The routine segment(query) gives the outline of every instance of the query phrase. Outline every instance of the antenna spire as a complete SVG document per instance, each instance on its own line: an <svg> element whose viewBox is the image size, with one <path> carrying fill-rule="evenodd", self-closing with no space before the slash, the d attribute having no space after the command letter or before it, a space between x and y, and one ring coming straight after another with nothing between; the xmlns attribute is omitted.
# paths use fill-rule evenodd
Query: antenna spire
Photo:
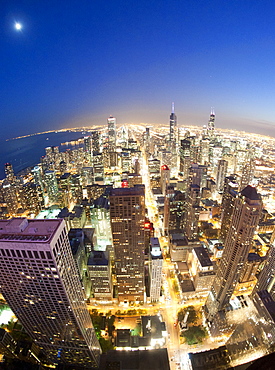
<svg viewBox="0 0 275 370"><path fill-rule="evenodd" d="M174 102L172 102L172 113L174 113Z"/></svg>

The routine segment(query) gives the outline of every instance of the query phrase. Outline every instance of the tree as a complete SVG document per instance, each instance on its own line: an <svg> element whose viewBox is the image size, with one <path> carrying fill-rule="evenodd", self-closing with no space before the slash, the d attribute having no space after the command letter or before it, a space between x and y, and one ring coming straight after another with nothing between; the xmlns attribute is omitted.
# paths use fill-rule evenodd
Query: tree
<svg viewBox="0 0 275 370"><path fill-rule="evenodd" d="M178 313L178 320L179 322L183 321L187 312L188 312L187 323L189 324L196 323L199 317L198 318L198 314L194 307L195 306L189 306L185 308L180 310Z"/></svg>
<svg viewBox="0 0 275 370"><path fill-rule="evenodd" d="M197 344L202 342L205 337L206 339L207 333L204 327L200 326L192 326L187 330L182 332L181 336L184 337L188 345L190 345Z"/></svg>
<svg viewBox="0 0 275 370"><path fill-rule="evenodd" d="M99 341L103 354L104 353L108 351L113 349L113 346L110 340L107 340L101 337L100 336Z"/></svg>

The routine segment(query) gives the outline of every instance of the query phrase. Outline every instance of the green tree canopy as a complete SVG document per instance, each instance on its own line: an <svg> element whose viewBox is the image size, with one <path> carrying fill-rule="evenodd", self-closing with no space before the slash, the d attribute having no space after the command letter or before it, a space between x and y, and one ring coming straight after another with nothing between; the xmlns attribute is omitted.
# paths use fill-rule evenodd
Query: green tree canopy
<svg viewBox="0 0 275 370"><path fill-rule="evenodd" d="M184 337L188 345L192 345L194 344L201 343L203 340L207 335L207 333L204 327L200 326L192 326L187 330L182 332L181 336Z"/></svg>

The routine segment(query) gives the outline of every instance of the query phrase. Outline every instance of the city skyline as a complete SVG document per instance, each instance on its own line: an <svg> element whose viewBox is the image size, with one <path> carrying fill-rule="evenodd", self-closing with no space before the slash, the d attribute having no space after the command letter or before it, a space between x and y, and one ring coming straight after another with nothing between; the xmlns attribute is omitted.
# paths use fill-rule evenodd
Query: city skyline
<svg viewBox="0 0 275 370"><path fill-rule="evenodd" d="M165 368L173 370L188 369L198 370L195 358L202 357L210 359L209 368L227 369L274 352L275 334L275 308L273 283L275 226L274 171L274 138L239 133L229 130L216 130L215 112L211 110L207 127L177 127L177 118L172 105L169 125L156 127L137 125L116 125L116 117L106 118L105 128L87 128L48 133L5 142L10 145L25 141L18 153L23 161L34 161L40 145L47 143L44 154L37 163L16 174L12 162L4 164L5 177L1 182L0 193L1 229L0 238L3 273L0 289L3 296L31 338L35 340L31 354L25 360L44 363L43 352L52 364L74 362L81 365L85 355L95 362L100 351L95 334L107 359L139 349L142 356L157 351L165 355L167 366L153 364L152 370ZM17 359L17 325L10 321L7 328L13 328L11 332L1 331L2 351L8 358Z"/></svg>
<svg viewBox="0 0 275 370"><path fill-rule="evenodd" d="M219 1L190 3L186 2L149 2L142 1L137 4L126 4L121 1L100 3L84 1L80 4L74 1L69 5L62 1L35 5L17 0L2 4L2 37L0 43L2 54L0 78L1 89L0 104L2 115L2 135L7 138L60 128L104 124L108 115L113 114L119 123L169 124L170 103L174 101L179 126L206 124L211 107L215 107L216 127L234 129L274 136L275 126L272 108L274 92L272 77L274 72L272 35L275 27L273 21L274 6L266 1L259 3L233 1L223 5ZM16 22L22 24L20 30Z"/></svg>

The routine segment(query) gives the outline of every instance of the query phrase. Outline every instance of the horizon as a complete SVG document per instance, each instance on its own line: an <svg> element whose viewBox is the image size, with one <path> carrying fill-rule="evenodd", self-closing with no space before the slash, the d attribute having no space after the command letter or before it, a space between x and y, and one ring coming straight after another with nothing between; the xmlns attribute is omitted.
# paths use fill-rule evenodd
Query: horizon
<svg viewBox="0 0 275 370"><path fill-rule="evenodd" d="M46 3L35 3L12 0L0 5L2 22L0 44L2 55L0 66L0 105L3 138L13 137L36 131L57 130L63 127L81 126L90 122L105 123L108 116L105 112L112 112L119 122L131 122L136 125L140 122L165 124L169 122L171 102L175 101L175 111L180 125L190 124L201 126L207 123L211 107L215 108L217 116L216 125L222 128L232 127L243 131L275 136L275 120L273 106L275 87L272 82L275 73L274 58L274 5L265 0L258 4L250 1L224 3L214 0L209 3L199 0L195 4L187 1L144 1L126 3L122 0L101 2L84 0L80 3L74 0L69 4L63 0L57 3L51 0Z"/></svg>

